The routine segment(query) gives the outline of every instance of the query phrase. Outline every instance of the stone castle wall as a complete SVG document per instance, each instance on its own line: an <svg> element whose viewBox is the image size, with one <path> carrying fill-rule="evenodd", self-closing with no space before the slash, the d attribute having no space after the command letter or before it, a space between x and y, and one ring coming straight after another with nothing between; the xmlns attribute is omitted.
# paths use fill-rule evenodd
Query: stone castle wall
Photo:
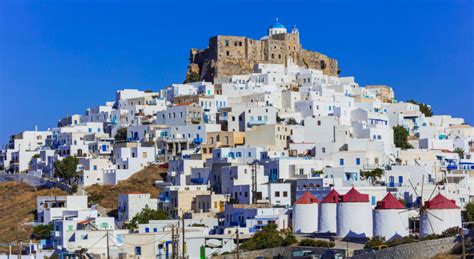
<svg viewBox="0 0 474 259"><path fill-rule="evenodd" d="M328 75L337 76L339 71L337 60L328 57L320 53L303 49L299 41L299 35L296 33L286 33L273 35L261 40L255 40L250 38L239 36L217 36L209 38L209 47L203 50L191 49L190 54L190 66L196 72L196 64L199 69L200 80L213 81L213 77L219 77L233 75L248 74L252 72L255 64L262 63L286 64L290 59L299 66L321 70Z"/></svg>

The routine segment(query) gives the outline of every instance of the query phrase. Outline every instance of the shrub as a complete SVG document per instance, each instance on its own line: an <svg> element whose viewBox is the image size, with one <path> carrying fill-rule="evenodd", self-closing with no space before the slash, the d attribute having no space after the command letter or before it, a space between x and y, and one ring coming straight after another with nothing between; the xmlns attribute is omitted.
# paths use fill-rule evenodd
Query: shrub
<svg viewBox="0 0 474 259"><path fill-rule="evenodd" d="M48 239L51 237L51 233L53 230L53 225L51 224L41 224L43 225L38 225L34 227L33 228L32 238L37 240L44 239Z"/></svg>
<svg viewBox="0 0 474 259"><path fill-rule="evenodd" d="M305 246L318 247L334 247L335 245L335 243L331 241L320 240L310 239L304 239L299 242L300 247L301 246Z"/></svg>
<svg viewBox="0 0 474 259"><path fill-rule="evenodd" d="M289 246L293 244L298 243L298 241L292 232L288 232L288 233L285 237L282 242L282 246Z"/></svg>
<svg viewBox="0 0 474 259"><path fill-rule="evenodd" d="M145 224L149 223L150 220L165 220L169 219L168 213L166 211L162 210L154 210L147 207L145 207L139 214L135 215L127 225L128 230L129 229L136 229L138 228L138 224Z"/></svg>
<svg viewBox="0 0 474 259"><path fill-rule="evenodd" d="M382 246L385 246L386 244L385 239L384 237L376 236L369 240L364 246L365 249L378 249Z"/></svg>
<svg viewBox="0 0 474 259"><path fill-rule="evenodd" d="M241 248L245 250L254 250L270 248L279 247L282 245L283 239L277 229L277 225L273 224L268 224L262 228L262 230L254 234L254 236L246 241L242 244Z"/></svg>
<svg viewBox="0 0 474 259"><path fill-rule="evenodd" d="M78 189L78 185L77 184L73 184L71 187L71 189L72 193L76 193Z"/></svg>

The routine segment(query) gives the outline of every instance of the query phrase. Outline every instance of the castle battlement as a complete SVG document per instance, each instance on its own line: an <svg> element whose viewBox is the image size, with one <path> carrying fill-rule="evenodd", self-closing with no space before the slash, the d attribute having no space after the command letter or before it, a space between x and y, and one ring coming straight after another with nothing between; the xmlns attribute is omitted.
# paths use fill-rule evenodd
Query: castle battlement
<svg viewBox="0 0 474 259"><path fill-rule="evenodd" d="M219 35L210 38L208 48L201 50L193 48L190 52L190 63L187 74L187 82L192 72L199 75L199 80L211 81L215 78L224 76L246 74L252 73L255 65L259 63L287 64L290 60L300 66L309 68L322 70L325 75L337 76L339 72L338 61L318 52L303 49L300 43L299 32L295 26L290 34L285 27L277 21L274 25L269 28L268 35L258 40L253 39L241 36L229 36Z"/></svg>

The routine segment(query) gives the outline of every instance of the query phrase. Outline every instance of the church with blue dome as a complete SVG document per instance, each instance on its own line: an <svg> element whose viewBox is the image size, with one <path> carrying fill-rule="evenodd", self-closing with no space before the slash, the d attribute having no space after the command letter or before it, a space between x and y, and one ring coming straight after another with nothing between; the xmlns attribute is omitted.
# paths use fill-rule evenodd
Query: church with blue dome
<svg viewBox="0 0 474 259"><path fill-rule="evenodd" d="M276 18L275 23L269 28L268 32L268 36L274 35L277 34L287 33L287 30L285 26L278 21L278 18Z"/></svg>

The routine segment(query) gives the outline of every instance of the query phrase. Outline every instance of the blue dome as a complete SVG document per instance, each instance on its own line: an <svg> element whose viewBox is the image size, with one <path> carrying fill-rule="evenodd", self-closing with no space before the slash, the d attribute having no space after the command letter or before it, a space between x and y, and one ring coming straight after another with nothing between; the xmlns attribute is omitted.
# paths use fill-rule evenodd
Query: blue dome
<svg viewBox="0 0 474 259"><path fill-rule="evenodd" d="M272 28L283 28L284 30L285 26L277 21L273 24Z"/></svg>
<svg viewBox="0 0 474 259"><path fill-rule="evenodd" d="M286 29L286 28L283 24L279 23L278 18L277 19L276 17L275 22L271 28Z"/></svg>

